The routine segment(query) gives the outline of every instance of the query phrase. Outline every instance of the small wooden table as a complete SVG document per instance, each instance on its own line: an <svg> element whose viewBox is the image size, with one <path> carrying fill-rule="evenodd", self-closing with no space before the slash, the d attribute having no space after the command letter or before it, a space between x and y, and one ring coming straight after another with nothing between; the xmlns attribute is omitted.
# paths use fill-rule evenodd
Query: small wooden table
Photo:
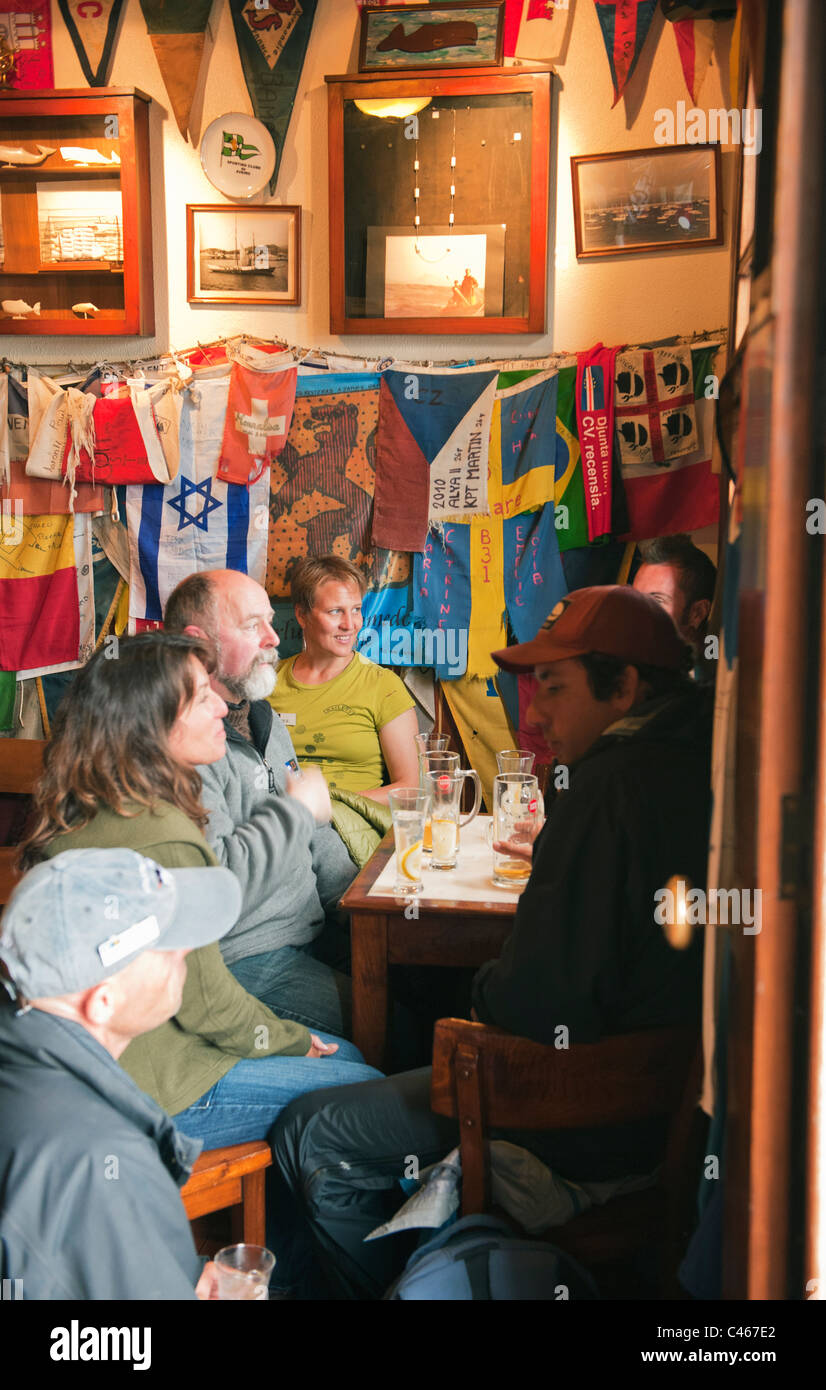
<svg viewBox="0 0 826 1390"><path fill-rule="evenodd" d="M392 964L478 966L498 956L513 926L520 891L495 887L491 881L492 855L485 840L488 816L480 816L461 832L458 869L441 871L425 867L423 892L409 897L392 893L394 840L392 829L345 893L341 905L351 916L353 1003L353 1040L369 1064L384 1068L388 1006L388 967ZM378 882L386 869L390 879L389 891Z"/></svg>

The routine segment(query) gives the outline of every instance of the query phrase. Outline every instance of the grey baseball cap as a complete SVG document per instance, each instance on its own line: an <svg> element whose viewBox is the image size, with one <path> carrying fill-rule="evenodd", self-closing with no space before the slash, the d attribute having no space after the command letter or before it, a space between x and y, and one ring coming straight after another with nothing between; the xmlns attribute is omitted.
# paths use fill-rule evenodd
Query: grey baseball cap
<svg viewBox="0 0 826 1390"><path fill-rule="evenodd" d="M84 849L64 852L30 870L14 889L0 922L0 960L18 993L28 999L57 997L82 991L121 971L144 950L195 949L214 942L228 932L237 919L241 904L241 888L234 874L222 868L167 869L129 849Z"/></svg>

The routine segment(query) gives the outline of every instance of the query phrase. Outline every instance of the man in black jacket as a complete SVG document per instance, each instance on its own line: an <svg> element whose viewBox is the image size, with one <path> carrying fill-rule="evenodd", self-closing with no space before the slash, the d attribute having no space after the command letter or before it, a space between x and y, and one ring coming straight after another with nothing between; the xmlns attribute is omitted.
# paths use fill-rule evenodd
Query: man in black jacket
<svg viewBox="0 0 826 1390"><path fill-rule="evenodd" d="M610 586L579 590L558 603L534 641L493 654L501 667L534 672L539 682L531 713L554 754L560 786L534 848L531 874L501 958L480 968L473 985L474 1012L483 1021L547 1044L558 1040L563 1025L570 1045L618 1034L699 1020L701 969L699 942L683 953L672 950L654 916L658 892L673 874L704 884L707 844L711 715L709 696L684 676L691 658L670 617L654 600L629 588ZM281 1113L275 1132L274 1158L304 1213L330 1287L341 1297L378 1297L399 1272L411 1245L400 1235L363 1244L365 1235L391 1217L405 1198L398 1181L443 1158L457 1143L457 1124L429 1111L430 1070L423 1070L301 1098ZM596 1181L649 1173L663 1157L664 1126L658 1122L589 1130L509 1135L570 1180Z"/></svg>

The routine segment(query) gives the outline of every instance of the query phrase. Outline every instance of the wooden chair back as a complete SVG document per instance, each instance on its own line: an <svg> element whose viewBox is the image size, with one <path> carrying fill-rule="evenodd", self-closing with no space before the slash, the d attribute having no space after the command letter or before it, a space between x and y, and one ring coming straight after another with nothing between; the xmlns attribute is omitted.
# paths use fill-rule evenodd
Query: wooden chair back
<svg viewBox="0 0 826 1390"><path fill-rule="evenodd" d="M489 1156L483 1139L488 1129L546 1130L600 1127L664 1116L669 1120L668 1146L657 1189L637 1194L637 1200L616 1198L598 1211L586 1213L560 1229L560 1234L581 1229L598 1238L589 1248L622 1249L660 1226L663 1241L673 1247L678 1228L684 1228L696 1179L686 1170L699 1093L700 1053L696 1028L664 1029L613 1037L560 1050L488 1026L457 1019L439 1020L435 1027L431 1102L434 1112L459 1120L462 1166L463 1216L484 1211L490 1202ZM634 1220L626 1223L621 1241L604 1239L615 1213L625 1210L626 1218L634 1206ZM567 1237L559 1242L582 1256Z"/></svg>
<svg viewBox="0 0 826 1390"><path fill-rule="evenodd" d="M11 738L0 740L0 795L32 795L42 773L43 757L46 741Z"/></svg>

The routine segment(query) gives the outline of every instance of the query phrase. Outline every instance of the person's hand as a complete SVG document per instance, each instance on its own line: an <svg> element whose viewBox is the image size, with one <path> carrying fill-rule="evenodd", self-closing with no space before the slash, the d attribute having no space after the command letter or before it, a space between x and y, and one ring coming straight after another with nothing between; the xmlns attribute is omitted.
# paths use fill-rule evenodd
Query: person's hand
<svg viewBox="0 0 826 1390"><path fill-rule="evenodd" d="M215 1300L219 1299L217 1268L214 1261L208 1261L204 1267L195 1289L196 1297L200 1300Z"/></svg>
<svg viewBox="0 0 826 1390"><path fill-rule="evenodd" d="M508 855L531 862L533 853L533 845L544 823L544 819L537 818L532 820L516 821L513 828L515 833L513 838L506 840L498 840L493 842L493 849L498 853Z"/></svg>
<svg viewBox="0 0 826 1390"><path fill-rule="evenodd" d="M306 1055L308 1057L321 1057L333 1054L338 1051L339 1045L336 1043L325 1043L316 1035L311 1033L311 1046Z"/></svg>
<svg viewBox="0 0 826 1390"><path fill-rule="evenodd" d="M301 802L312 814L317 824L325 824L331 820L332 810L328 788L321 771L314 767L308 767L299 777L287 775L287 794Z"/></svg>

